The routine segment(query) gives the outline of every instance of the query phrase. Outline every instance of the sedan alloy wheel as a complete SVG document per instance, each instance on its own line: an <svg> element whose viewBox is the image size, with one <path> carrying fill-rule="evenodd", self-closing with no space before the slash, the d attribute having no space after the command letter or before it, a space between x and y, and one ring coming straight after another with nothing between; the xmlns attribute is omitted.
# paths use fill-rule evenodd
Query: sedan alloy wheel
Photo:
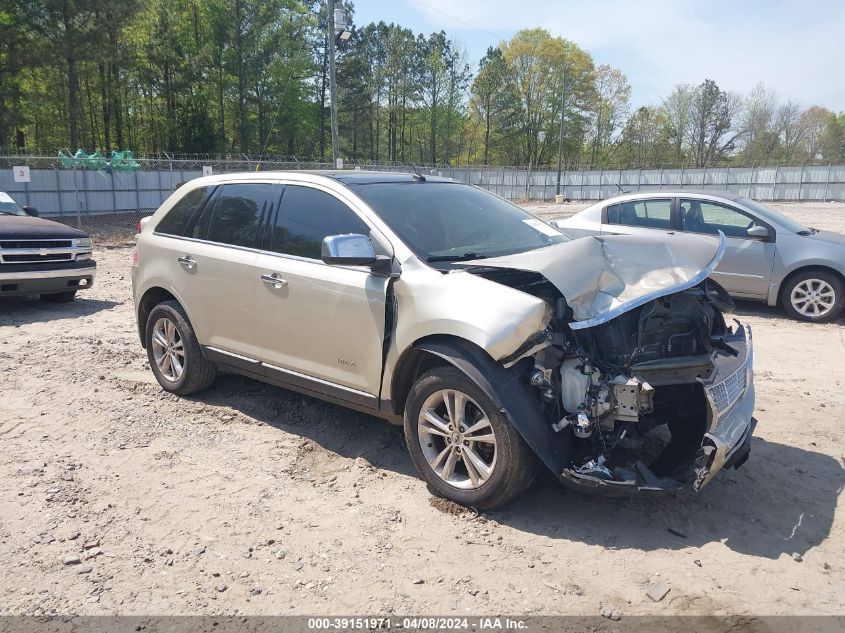
<svg viewBox="0 0 845 633"><path fill-rule="evenodd" d="M791 304L798 313L807 317L814 318L826 316L833 308L836 303L836 294L834 288L825 280L814 278L809 278L801 281L793 287L790 297Z"/></svg>

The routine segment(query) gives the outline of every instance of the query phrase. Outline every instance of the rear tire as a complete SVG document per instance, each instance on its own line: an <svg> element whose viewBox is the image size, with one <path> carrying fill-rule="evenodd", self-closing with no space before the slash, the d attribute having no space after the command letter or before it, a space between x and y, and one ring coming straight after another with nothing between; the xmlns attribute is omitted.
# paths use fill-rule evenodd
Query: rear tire
<svg viewBox="0 0 845 633"><path fill-rule="evenodd" d="M435 494L465 506L486 510L491 510L505 505L521 494L531 483L536 475L537 463L535 455L506 417L478 385L455 367L436 367L422 375L413 386L406 402L404 421L405 438L414 465Z"/></svg>
<svg viewBox="0 0 845 633"><path fill-rule="evenodd" d="M40 295L40 299L47 302L56 303L67 303L72 302L75 298L76 290L72 290L58 293L46 294Z"/></svg>
<svg viewBox="0 0 845 633"><path fill-rule="evenodd" d="M832 321L838 318L845 306L845 285L837 275L828 271L817 269L800 272L786 280L781 292L781 304L786 313L793 318L801 321L819 323Z"/></svg>
<svg viewBox="0 0 845 633"><path fill-rule="evenodd" d="M178 395L187 395L197 393L206 389L214 382L217 374L215 365L204 356L194 332L181 305L175 301L166 301L155 306L151 311L147 320L145 331L146 348L150 366L158 382L165 390Z"/></svg>

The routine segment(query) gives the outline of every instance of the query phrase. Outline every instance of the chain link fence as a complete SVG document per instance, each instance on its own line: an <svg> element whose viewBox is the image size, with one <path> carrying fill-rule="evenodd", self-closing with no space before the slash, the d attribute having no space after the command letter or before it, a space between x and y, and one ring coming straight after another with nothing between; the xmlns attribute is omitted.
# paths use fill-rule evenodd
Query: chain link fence
<svg viewBox="0 0 845 633"><path fill-rule="evenodd" d="M181 184L208 173L256 172L333 168L331 163L296 160L260 160L252 157L228 158L211 157L134 159L137 167L119 169L101 165L91 168L80 161L71 164L56 157L0 156L0 188L20 204L37 208L40 216L78 227L97 235L132 234L140 218L150 214ZM750 167L584 170L563 169L560 192L566 199L589 201L605 199L623 191L682 189L726 190L761 201L845 201L845 164ZM557 170L510 167L439 167L346 161L346 169L436 174L479 186L510 200L550 201L556 199ZM16 177L13 167L28 167L28 179Z"/></svg>

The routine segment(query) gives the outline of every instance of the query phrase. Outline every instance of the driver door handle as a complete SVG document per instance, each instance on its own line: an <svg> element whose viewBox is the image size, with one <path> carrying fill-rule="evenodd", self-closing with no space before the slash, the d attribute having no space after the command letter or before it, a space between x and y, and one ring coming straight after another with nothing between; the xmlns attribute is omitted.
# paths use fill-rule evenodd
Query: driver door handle
<svg viewBox="0 0 845 633"><path fill-rule="evenodd" d="M185 269L189 271L193 270L196 266L196 261L189 254L184 256L178 256L177 260Z"/></svg>
<svg viewBox="0 0 845 633"><path fill-rule="evenodd" d="M262 282L273 287L274 288L279 289L288 284L288 282L277 273L273 273L269 274L262 274L260 278Z"/></svg>

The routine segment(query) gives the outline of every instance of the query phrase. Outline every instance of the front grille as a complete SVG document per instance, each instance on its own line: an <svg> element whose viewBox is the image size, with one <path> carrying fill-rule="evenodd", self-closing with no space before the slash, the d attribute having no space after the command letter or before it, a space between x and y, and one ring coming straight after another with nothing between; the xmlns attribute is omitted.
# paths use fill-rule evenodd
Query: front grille
<svg viewBox="0 0 845 633"><path fill-rule="evenodd" d="M712 397L717 409L720 414L725 412L733 406L743 393L746 387L746 375L747 373L746 362L743 362L735 371L724 380L716 384L707 386L708 394Z"/></svg>
<svg viewBox="0 0 845 633"><path fill-rule="evenodd" d="M2 261L5 263L32 263L45 262L66 261L70 261L74 258L72 253L54 253L45 255L37 254L2 254Z"/></svg>
<svg viewBox="0 0 845 633"><path fill-rule="evenodd" d="M2 240L0 243L0 249L30 249L39 248L66 248L72 246L72 240Z"/></svg>

